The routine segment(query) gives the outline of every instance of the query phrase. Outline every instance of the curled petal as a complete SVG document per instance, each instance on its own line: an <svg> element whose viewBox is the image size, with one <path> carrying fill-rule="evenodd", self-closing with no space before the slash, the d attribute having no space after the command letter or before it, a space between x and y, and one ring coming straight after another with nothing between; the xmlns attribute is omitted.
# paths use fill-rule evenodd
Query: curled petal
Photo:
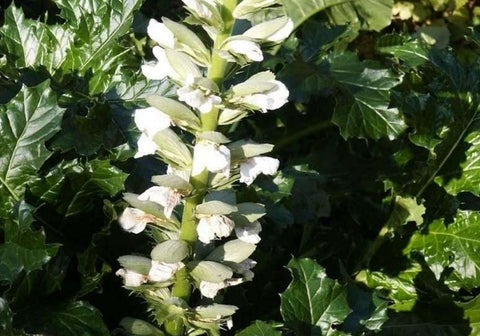
<svg viewBox="0 0 480 336"><path fill-rule="evenodd" d="M250 158L240 163L240 182L244 183L248 185L252 184L256 177L261 174L268 175L274 175L277 171L279 167L279 160L273 158L261 156Z"/></svg>

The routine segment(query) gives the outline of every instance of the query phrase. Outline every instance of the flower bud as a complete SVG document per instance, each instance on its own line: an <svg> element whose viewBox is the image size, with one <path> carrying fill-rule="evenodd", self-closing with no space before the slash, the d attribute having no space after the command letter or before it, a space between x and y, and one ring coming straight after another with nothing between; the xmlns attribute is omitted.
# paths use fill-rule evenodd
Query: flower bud
<svg viewBox="0 0 480 336"><path fill-rule="evenodd" d="M269 71L265 71L255 75L243 83L236 85L232 87L233 96L230 100L230 103L242 105L248 108L256 110L261 110L264 114L269 110L274 110L283 106L288 100L289 92L286 86L282 82L275 80L274 74Z"/></svg>
<svg viewBox="0 0 480 336"><path fill-rule="evenodd" d="M272 42L280 42L284 40L289 37L292 32L294 28L294 23L290 18L286 17L281 17L273 20L261 23L253 27L246 31L243 35L251 38L256 40Z"/></svg>
<svg viewBox="0 0 480 336"><path fill-rule="evenodd" d="M259 45L254 40L244 36L234 36L227 39L218 51L219 55L225 59L230 62L236 62L242 65L246 64L250 62L259 62L264 59L262 51Z"/></svg>
<svg viewBox="0 0 480 336"><path fill-rule="evenodd" d="M262 9L278 4L278 0L244 0L238 4L233 12L233 16L238 19L248 19L250 15L255 13Z"/></svg>

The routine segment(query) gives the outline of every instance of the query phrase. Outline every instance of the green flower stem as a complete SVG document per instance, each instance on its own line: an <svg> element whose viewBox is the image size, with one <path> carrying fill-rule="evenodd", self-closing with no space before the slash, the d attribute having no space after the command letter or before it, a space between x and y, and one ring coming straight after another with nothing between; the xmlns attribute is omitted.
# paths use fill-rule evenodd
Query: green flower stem
<svg viewBox="0 0 480 336"><path fill-rule="evenodd" d="M188 242L194 247L198 239L196 228L197 221L195 217L195 207L202 202L208 186L209 172L205 170L197 176L191 176L190 183L196 188L196 194L186 200L182 218L182 223L180 233L180 238ZM214 49L211 64L208 70L208 78L212 80L221 88L227 69L227 61L215 52L224 42L231 35L234 23L234 19L232 13L237 4L237 0L225 0L222 10L222 15L224 22L224 30L218 35L214 45ZM175 283L172 290L173 295L188 301L191 294L191 286L186 268L177 271L175 278ZM218 121L219 109L215 107L209 113L201 114L202 131L215 131L218 125ZM179 319L165 322L165 329L169 335L176 336L183 335L184 329Z"/></svg>

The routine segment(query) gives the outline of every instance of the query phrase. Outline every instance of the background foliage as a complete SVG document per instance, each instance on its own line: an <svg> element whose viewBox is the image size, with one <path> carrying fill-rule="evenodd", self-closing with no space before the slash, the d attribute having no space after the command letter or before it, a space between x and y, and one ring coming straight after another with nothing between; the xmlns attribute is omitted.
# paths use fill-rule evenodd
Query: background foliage
<svg viewBox="0 0 480 336"><path fill-rule="evenodd" d="M268 209L261 243L254 257L258 262L253 283L227 291L228 301L242 308L234 317L235 333L241 336L262 335L476 335L480 333L480 235L479 94L480 76L478 62L480 35L475 29L480 9L473 1L445 0L393 1L282 0L298 28L295 35L257 67L274 69L291 91L291 104L276 113L258 116L239 126L227 130L231 139L247 138L276 144L276 155L284 166L276 177L259 179L252 187L242 189L239 201L262 201ZM147 82L138 71L143 59L151 60L145 31L149 17L177 19L183 15L180 1L100 0L72 0L38 1L0 1L0 231L3 242L0 246L0 325L2 335L54 334L59 336L124 334L117 326L123 316L150 319L140 300L128 295L112 272L119 267L115 258L123 254L150 250L145 240L122 233L115 221L123 206L121 191L141 191L149 185L150 177L166 169L153 159L132 160L137 134L132 124L132 113L152 93L170 94L169 83Z"/></svg>

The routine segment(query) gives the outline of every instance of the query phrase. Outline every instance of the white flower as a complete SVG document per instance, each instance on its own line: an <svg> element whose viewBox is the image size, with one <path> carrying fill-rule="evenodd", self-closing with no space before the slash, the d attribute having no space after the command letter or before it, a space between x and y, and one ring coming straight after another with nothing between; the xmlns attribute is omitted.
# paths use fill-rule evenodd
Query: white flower
<svg viewBox="0 0 480 336"><path fill-rule="evenodd" d="M193 108L197 108L200 112L204 113L208 113L212 110L214 106L220 104L222 100L220 97L212 94L207 94L203 91L190 85L187 85L177 90L179 100L185 102Z"/></svg>
<svg viewBox="0 0 480 336"><path fill-rule="evenodd" d="M118 221L122 229L128 232L136 234L141 233L145 229L147 224L155 221L154 216L148 214L141 210L129 207L127 207L119 218Z"/></svg>
<svg viewBox="0 0 480 336"><path fill-rule="evenodd" d="M233 13L234 18L248 19L251 14L259 11L264 8L271 6L279 2L276 0L244 0L237 5Z"/></svg>
<svg viewBox="0 0 480 336"><path fill-rule="evenodd" d="M236 61L236 57L244 58L246 62L252 62L250 61L259 62L264 59L262 51L259 45L255 42L249 39L244 38L237 36L230 38L221 46L220 55L229 61L234 62Z"/></svg>
<svg viewBox="0 0 480 336"><path fill-rule="evenodd" d="M193 62L189 56L173 49L169 49L173 56L169 56L176 58L175 68L170 62L167 56L165 49L156 45L152 50L152 51L158 62L154 66L148 65L142 65L142 71L145 77L149 79L158 80L164 79L165 77L169 77L175 80L183 83L189 78L201 77L201 73L197 66Z"/></svg>
<svg viewBox="0 0 480 336"><path fill-rule="evenodd" d="M175 175L181 177L183 180L188 181L189 181L190 177L190 172L189 170L185 170L174 168L168 164L166 173L169 175Z"/></svg>
<svg viewBox="0 0 480 336"><path fill-rule="evenodd" d="M134 118L135 123L138 129L149 137L151 138L158 132L167 128L172 124L172 120L169 116L158 109L153 107L147 107L149 108L138 109L135 111Z"/></svg>
<svg viewBox="0 0 480 336"><path fill-rule="evenodd" d="M252 268L256 266L257 262L251 259L245 259L245 260L232 266L232 270L233 269L235 273L242 275L244 280L246 281L250 281L254 278L254 274L251 270Z"/></svg>
<svg viewBox="0 0 480 336"><path fill-rule="evenodd" d="M205 169L211 172L216 173L221 173L228 177L230 173L230 150L226 146L205 142L200 142L195 145L194 150L194 157L192 167L192 175L195 176L201 173Z"/></svg>
<svg viewBox="0 0 480 336"><path fill-rule="evenodd" d="M194 13L199 17L204 19L211 20L214 16L212 12L210 7L208 5L212 6L216 5L215 1L211 0L182 0L183 2L188 8L190 10Z"/></svg>
<svg viewBox="0 0 480 336"><path fill-rule="evenodd" d="M150 19L147 29L148 36L154 41L160 45L164 47L173 48L175 47L175 38L173 33L167 28L165 24L159 22L154 19Z"/></svg>
<svg viewBox="0 0 480 336"><path fill-rule="evenodd" d="M125 286L133 287L137 287L147 282L147 276L127 269L122 268L118 270L117 269L116 275L121 277L125 280L124 281Z"/></svg>
<svg viewBox="0 0 480 336"><path fill-rule="evenodd" d="M146 78L154 80L161 80L168 76L173 76L171 75L175 73L169 62L164 49L157 46L152 49L153 53L156 58L158 62L153 66L147 65L143 65L141 68L144 75Z"/></svg>
<svg viewBox="0 0 480 336"><path fill-rule="evenodd" d="M210 243L212 240L229 236L233 230L235 226L234 221L227 217L222 215L213 215L200 218L199 222L197 226L198 239L202 242L206 244Z"/></svg>
<svg viewBox="0 0 480 336"><path fill-rule="evenodd" d="M152 260L151 267L148 276L148 280L155 282L161 282L166 281L173 277L176 271L177 271L185 266L182 262L174 263L168 263L160 262Z"/></svg>
<svg viewBox="0 0 480 336"><path fill-rule="evenodd" d="M253 244L257 244L259 243L261 239L259 235L259 234L262 230L261 224L257 221L255 221L249 225L237 226L235 226L235 231L237 238L245 242Z"/></svg>
<svg viewBox="0 0 480 336"><path fill-rule="evenodd" d="M223 290L226 286L225 282L215 283L205 281L201 281L199 287L200 293L201 291L202 296L213 299L218 293L222 288Z"/></svg>
<svg viewBox="0 0 480 336"><path fill-rule="evenodd" d="M232 99L232 103L238 103L246 105L251 108L258 109L264 113L270 110L278 109L288 102L289 92L286 86L281 82L276 80L274 74L269 71L264 71L253 76L245 82L234 86L232 89L234 96Z"/></svg>
<svg viewBox="0 0 480 336"><path fill-rule="evenodd" d="M144 201L150 201L159 204L164 207L164 213L167 218L171 217L172 212L176 205L180 204L181 200L181 194L174 189L162 186L155 186L148 189L144 192L138 196L138 199Z"/></svg>
<svg viewBox="0 0 480 336"><path fill-rule="evenodd" d="M137 152L134 157L139 158L144 156L151 155L155 154L159 147L158 146L154 141L149 138L146 134L142 133L137 142Z"/></svg>
<svg viewBox="0 0 480 336"><path fill-rule="evenodd" d="M290 18L286 17L281 17L269 21L258 24L246 31L243 35L247 36L254 39L263 40L273 42L279 42L289 37L292 32L294 28L294 23Z"/></svg>
<svg viewBox="0 0 480 336"><path fill-rule="evenodd" d="M277 171L279 167L279 160L273 158L262 156L259 156L251 158L245 160L240 163L240 182L244 183L248 185L252 184L256 177L261 174L270 175L274 175Z"/></svg>

